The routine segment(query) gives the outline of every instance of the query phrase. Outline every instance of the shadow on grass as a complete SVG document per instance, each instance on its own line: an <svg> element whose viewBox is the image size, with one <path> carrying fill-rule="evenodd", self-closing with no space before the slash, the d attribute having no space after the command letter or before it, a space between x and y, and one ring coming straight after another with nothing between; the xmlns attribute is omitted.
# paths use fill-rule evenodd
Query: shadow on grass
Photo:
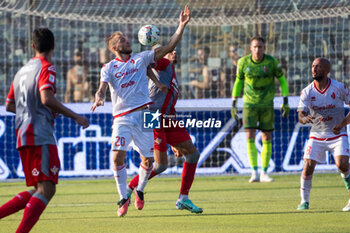
<svg viewBox="0 0 350 233"><path fill-rule="evenodd" d="M316 211L290 211L282 212L284 211L274 212L261 212L257 213L253 212L247 213L241 213L237 212L231 213L213 213L205 214L207 213L198 214L190 213L188 212L184 214L158 215L143 215L133 216L134 212L122 218L132 219L151 218L167 218L190 217L200 217L223 216L248 216L271 215L280 215L309 214L307 215L314 214L323 214L336 213L340 213L340 211L331 210L325 211L320 211L314 210ZM87 217L89 216L81 217L66 217L54 218L48 217L50 218L43 218L39 221L59 221L67 219L68 220L86 220L90 219L94 220L101 219L122 219L116 216L107 215L109 216L99 217L95 216ZM1 220L11 222L19 221L19 219L7 219L5 218ZM106 211L97 211L100 212L108 212ZM77 211L76 213L81 213ZM69 213L74 213L73 211ZM57 214L57 212L54 213Z"/></svg>

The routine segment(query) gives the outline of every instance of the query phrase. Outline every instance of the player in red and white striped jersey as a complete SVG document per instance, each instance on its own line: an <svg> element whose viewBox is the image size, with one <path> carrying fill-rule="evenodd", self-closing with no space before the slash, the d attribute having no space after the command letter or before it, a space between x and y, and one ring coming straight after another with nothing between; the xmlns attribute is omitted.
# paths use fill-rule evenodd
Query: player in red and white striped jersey
<svg viewBox="0 0 350 233"><path fill-rule="evenodd" d="M21 159L26 180L26 185L36 187L32 190L22 192L17 195L11 200L0 207L0 219L24 208L23 218L16 232L29 232L30 230L38 220L40 216L55 193L60 165L53 129L54 114L60 113L75 120L79 124L85 128L89 126L88 119L73 112L61 104L55 97L56 72L54 67L50 62L52 53L54 49L54 35L48 28L40 28L33 31L33 41L32 46L35 51L35 56L25 65L18 71L11 86L6 102L6 110L17 114L15 121L16 126L17 146Z"/></svg>
<svg viewBox="0 0 350 233"><path fill-rule="evenodd" d="M111 92L114 120L113 125L112 144L114 168L113 170L120 198L118 212L118 216L124 216L127 212L128 207L130 200L127 194L127 175L124 161L126 152L128 147L133 140L133 148L140 153L142 161L139 170L139 183L135 191L135 205L137 209L142 209L144 204L143 193L145 187L152 169L153 155L153 131L146 131L142 129L142 122L143 110L152 102L149 96L148 87L148 81L146 73L148 66L163 57L168 53L174 50L183 33L185 27L190 19L190 11L187 5L179 18L179 26L167 45L158 48L154 50L133 54L128 40L122 32L116 32L109 37L107 43L109 50L117 57L105 65L101 71L101 81L100 86L95 96L95 102L91 109L93 111L99 106L103 106L107 88L109 86ZM162 85L155 79L158 86Z"/></svg>
<svg viewBox="0 0 350 233"><path fill-rule="evenodd" d="M348 88L343 84L328 77L331 67L330 62L324 58L317 58L313 61L312 70L313 82L302 91L298 108L298 119L301 124L311 123L312 127L310 133L309 139L305 148L304 157L305 164L301 177L301 185L300 189L301 197L301 203L298 207L298 210L309 209L309 198L312 185L312 177L316 163L325 163L326 159L326 151L329 151L334 156L335 162L340 172L346 187L350 192L349 155L350 157L349 149L348 136L345 127L350 118L350 113L345 118L345 112L344 103L350 105L350 93ZM350 198L349 203L343 210L350 211Z"/></svg>

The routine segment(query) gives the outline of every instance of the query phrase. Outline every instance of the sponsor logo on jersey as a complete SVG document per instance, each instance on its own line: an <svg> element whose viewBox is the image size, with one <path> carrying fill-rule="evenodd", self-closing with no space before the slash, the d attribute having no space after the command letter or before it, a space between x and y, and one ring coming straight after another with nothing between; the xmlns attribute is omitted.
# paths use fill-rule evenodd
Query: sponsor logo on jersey
<svg viewBox="0 0 350 233"><path fill-rule="evenodd" d="M322 106L315 106L317 105L313 106L312 105L312 109L317 110L315 111L320 110L334 109L336 106L332 104L328 104L330 105Z"/></svg>
<svg viewBox="0 0 350 233"><path fill-rule="evenodd" d="M132 64L135 64L135 61L132 59L130 60Z"/></svg>
<svg viewBox="0 0 350 233"><path fill-rule="evenodd" d="M321 122L325 122L333 120L333 117L329 116L325 117L320 117L319 120Z"/></svg>
<svg viewBox="0 0 350 233"><path fill-rule="evenodd" d="M125 88L131 86L135 84L135 82L131 80L132 81L130 81L127 83L123 83L121 86L121 88Z"/></svg>
<svg viewBox="0 0 350 233"><path fill-rule="evenodd" d="M50 169L50 170L55 176L58 172L59 170L60 169L55 166Z"/></svg>
<svg viewBox="0 0 350 233"><path fill-rule="evenodd" d="M38 176L40 172L35 168L32 170L32 175L34 176Z"/></svg>
<svg viewBox="0 0 350 233"><path fill-rule="evenodd" d="M133 73L135 73L139 70L137 68L133 68L129 70L127 70L127 71L123 73L121 72L117 72L115 75L116 78L123 78L123 77Z"/></svg>
<svg viewBox="0 0 350 233"><path fill-rule="evenodd" d="M56 73L55 65L54 67L53 65L49 67L48 70L49 71Z"/></svg>

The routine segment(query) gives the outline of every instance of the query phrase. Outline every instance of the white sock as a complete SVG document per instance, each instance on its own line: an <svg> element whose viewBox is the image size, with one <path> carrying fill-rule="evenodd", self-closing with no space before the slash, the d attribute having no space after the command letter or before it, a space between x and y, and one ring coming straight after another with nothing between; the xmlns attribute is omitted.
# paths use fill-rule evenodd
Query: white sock
<svg viewBox="0 0 350 233"><path fill-rule="evenodd" d="M143 192L145 187L148 182L148 179L150 175L153 168L153 165L150 166L152 167L147 168L140 164L139 171L139 180L138 185L136 189L137 190Z"/></svg>
<svg viewBox="0 0 350 233"><path fill-rule="evenodd" d="M188 199L188 195L186 195L180 194L179 197L180 200L183 201Z"/></svg>
<svg viewBox="0 0 350 233"><path fill-rule="evenodd" d="M313 175L304 177L305 176L301 175L300 183L301 183L300 187L301 203L305 202L309 202L310 193L312 185L312 176Z"/></svg>
<svg viewBox="0 0 350 233"><path fill-rule="evenodd" d="M120 195L120 199L127 199L127 175L126 166L125 164L121 166L117 166L113 168L114 177L115 179L119 195Z"/></svg>
<svg viewBox="0 0 350 233"><path fill-rule="evenodd" d="M341 177L344 178L348 178L350 174L349 171L349 170L345 173L340 173Z"/></svg>

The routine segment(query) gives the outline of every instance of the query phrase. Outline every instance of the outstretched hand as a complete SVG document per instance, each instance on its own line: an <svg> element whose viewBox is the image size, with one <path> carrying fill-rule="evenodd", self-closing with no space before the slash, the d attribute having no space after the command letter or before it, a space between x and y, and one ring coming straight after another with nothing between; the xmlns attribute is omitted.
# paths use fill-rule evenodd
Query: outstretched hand
<svg viewBox="0 0 350 233"><path fill-rule="evenodd" d="M104 100L96 95L96 99L92 107L91 106L91 110L93 113L95 109L99 106L104 106Z"/></svg>
<svg viewBox="0 0 350 233"><path fill-rule="evenodd" d="M188 22L189 22L191 17L190 14L191 16L190 10L187 4L182 12L181 10L180 19L179 17L180 24L184 24L182 25L186 26Z"/></svg>
<svg viewBox="0 0 350 233"><path fill-rule="evenodd" d="M76 122L83 127L83 129L87 128L89 126L89 122L87 118L83 116L78 115L75 119Z"/></svg>

